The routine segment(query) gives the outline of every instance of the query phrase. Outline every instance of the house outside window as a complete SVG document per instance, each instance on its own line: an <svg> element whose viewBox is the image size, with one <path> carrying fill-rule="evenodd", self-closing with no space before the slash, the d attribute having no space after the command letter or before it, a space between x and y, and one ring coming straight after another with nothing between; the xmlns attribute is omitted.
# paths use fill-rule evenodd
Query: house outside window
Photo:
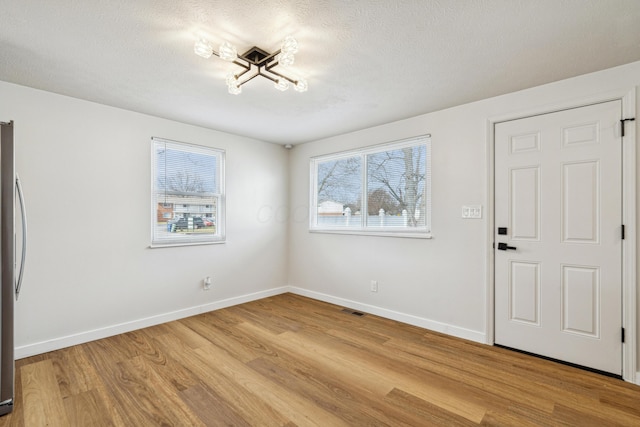
<svg viewBox="0 0 640 427"><path fill-rule="evenodd" d="M311 183L310 196L310 232L321 232L409 237L430 237L431 202L430 197L430 134L395 142L351 151L312 158L310 164Z"/></svg>
<svg viewBox="0 0 640 427"><path fill-rule="evenodd" d="M194 145L152 137L152 247L218 243L225 241L224 178L224 150Z"/></svg>

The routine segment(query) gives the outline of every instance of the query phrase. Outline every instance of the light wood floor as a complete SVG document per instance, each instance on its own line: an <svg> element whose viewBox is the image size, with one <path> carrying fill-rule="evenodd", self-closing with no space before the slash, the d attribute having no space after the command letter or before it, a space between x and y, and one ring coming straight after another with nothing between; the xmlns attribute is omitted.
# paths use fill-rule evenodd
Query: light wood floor
<svg viewBox="0 0 640 427"><path fill-rule="evenodd" d="M640 387L618 380L501 349L460 340L370 315L359 317L341 312L341 307L286 294L17 361L16 372L16 405L13 413L0 419L0 426L307 426L328 426L533 425L573 425L577 426L640 425Z"/></svg>

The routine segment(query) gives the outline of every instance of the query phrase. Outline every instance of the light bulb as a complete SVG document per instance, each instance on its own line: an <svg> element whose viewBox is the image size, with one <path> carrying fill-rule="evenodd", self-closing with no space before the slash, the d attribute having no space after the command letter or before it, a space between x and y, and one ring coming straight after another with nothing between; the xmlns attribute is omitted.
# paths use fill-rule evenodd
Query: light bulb
<svg viewBox="0 0 640 427"><path fill-rule="evenodd" d="M226 61L230 61L231 62L236 60L237 58L237 51L235 47L227 41L226 41L220 46L219 51L219 57L224 60Z"/></svg>
<svg viewBox="0 0 640 427"><path fill-rule="evenodd" d="M282 91L286 91L289 87L289 82L285 79L281 78L276 82L274 83L274 87L279 90Z"/></svg>
<svg viewBox="0 0 640 427"><path fill-rule="evenodd" d="M229 85L228 88L228 92L231 94L237 95L242 93L242 89L241 86L235 85Z"/></svg>
<svg viewBox="0 0 640 427"><path fill-rule="evenodd" d="M291 36L287 36L284 40L281 46L281 51L284 53L288 53L293 54L297 53L298 49L298 44L296 39Z"/></svg>
<svg viewBox="0 0 640 427"><path fill-rule="evenodd" d="M293 65L294 61L295 61L294 54L292 53L284 53L284 52L279 54L279 56L278 60L279 64L284 66L287 67Z"/></svg>
<svg viewBox="0 0 640 427"><path fill-rule="evenodd" d="M229 72L226 77L225 81L228 86L238 86L236 74L233 72Z"/></svg>
<svg viewBox="0 0 640 427"><path fill-rule="evenodd" d="M231 72L227 74L226 81L228 88L229 93L236 95L240 94L242 91L241 87L236 76L233 72Z"/></svg>
<svg viewBox="0 0 640 427"><path fill-rule="evenodd" d="M297 92L306 92L308 89L308 85L306 80L304 79L299 79L295 85L294 88Z"/></svg>
<svg viewBox="0 0 640 427"><path fill-rule="evenodd" d="M194 49L195 54L204 58L207 59L212 56L213 52L213 47L206 39L202 38L195 42Z"/></svg>

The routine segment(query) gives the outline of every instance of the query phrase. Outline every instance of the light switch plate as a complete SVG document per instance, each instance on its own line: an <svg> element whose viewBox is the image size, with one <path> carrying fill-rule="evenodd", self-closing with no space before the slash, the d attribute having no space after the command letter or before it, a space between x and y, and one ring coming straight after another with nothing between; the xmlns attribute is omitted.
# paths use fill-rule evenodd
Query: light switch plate
<svg viewBox="0 0 640 427"><path fill-rule="evenodd" d="M482 217L482 205L464 205L462 208L462 218L465 219L481 219Z"/></svg>

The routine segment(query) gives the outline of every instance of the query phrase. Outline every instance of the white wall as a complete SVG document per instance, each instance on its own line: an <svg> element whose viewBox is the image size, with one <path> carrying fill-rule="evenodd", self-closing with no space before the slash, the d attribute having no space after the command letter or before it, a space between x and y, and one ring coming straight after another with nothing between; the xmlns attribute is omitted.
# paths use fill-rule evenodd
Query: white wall
<svg viewBox="0 0 640 427"><path fill-rule="evenodd" d="M291 170L290 201L292 208L292 220L290 224L289 283L300 293L346 304L467 338L484 341L487 333L487 260L489 247L486 209L489 202L488 185L488 121L492 118L520 112L540 111L552 106L581 101L614 91L630 91L640 84L640 61L628 65L547 85L356 132L296 146L291 153L290 166ZM309 179L309 157L401 139L427 133L432 134L432 240L308 233ZM486 211L483 220L461 220L461 207L466 204L482 204ZM369 292L369 282L373 279L379 282L379 293Z"/></svg>
<svg viewBox="0 0 640 427"><path fill-rule="evenodd" d="M288 194L288 152L281 146L178 123L6 83L0 82L0 121L15 120L16 163L26 196L29 230L27 263L23 289L16 307L16 355L20 357L172 319L276 292L287 283L287 223L265 213L272 206L286 206ZM215 245L150 249L150 140L152 136L226 149L227 219L227 243ZM202 291L201 280L208 275L213 277L213 290Z"/></svg>

